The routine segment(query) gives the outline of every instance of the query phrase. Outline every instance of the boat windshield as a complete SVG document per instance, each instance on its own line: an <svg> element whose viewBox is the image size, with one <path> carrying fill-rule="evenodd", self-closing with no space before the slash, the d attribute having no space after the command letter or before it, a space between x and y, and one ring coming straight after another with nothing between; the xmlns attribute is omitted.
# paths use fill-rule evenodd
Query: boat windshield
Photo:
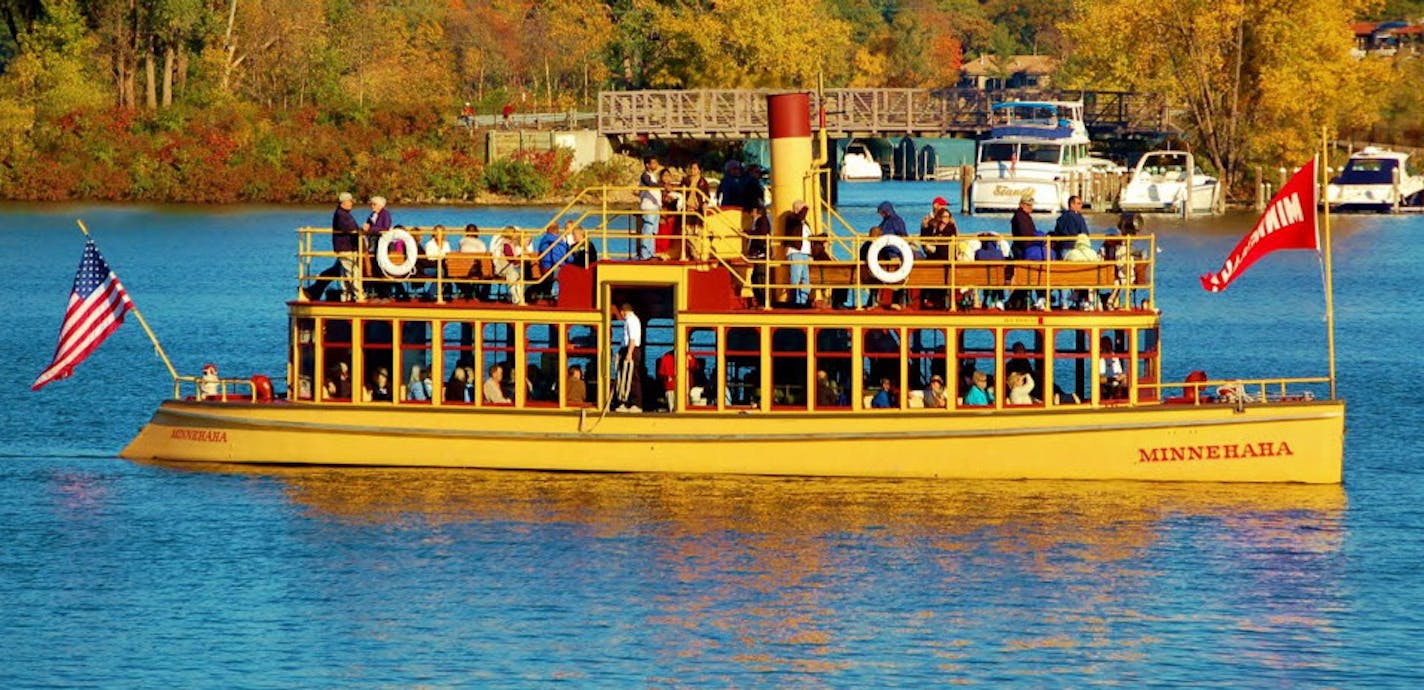
<svg viewBox="0 0 1424 690"><path fill-rule="evenodd" d="M1398 166L1398 162L1392 159L1372 158L1357 158L1349 161L1341 174L1333 181L1338 184L1392 184L1394 180L1393 175Z"/></svg>
<svg viewBox="0 0 1424 690"><path fill-rule="evenodd" d="M1017 162L1060 163L1063 146L1056 144L1047 144L1025 143L1021 144L1007 143L990 143L980 146L980 162Z"/></svg>

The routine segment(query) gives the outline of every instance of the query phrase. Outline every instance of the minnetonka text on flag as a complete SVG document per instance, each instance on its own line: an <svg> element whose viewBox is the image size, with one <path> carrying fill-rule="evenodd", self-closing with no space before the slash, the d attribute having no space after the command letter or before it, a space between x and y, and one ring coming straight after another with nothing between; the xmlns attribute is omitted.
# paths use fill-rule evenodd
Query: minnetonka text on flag
<svg viewBox="0 0 1424 690"><path fill-rule="evenodd" d="M1251 231L1244 236L1226 259L1221 268L1200 278L1203 288L1211 292L1221 292L1257 260L1274 251L1284 249L1307 249L1319 251L1321 245L1318 237L1317 212L1316 164L1314 158L1293 175L1270 201Z"/></svg>

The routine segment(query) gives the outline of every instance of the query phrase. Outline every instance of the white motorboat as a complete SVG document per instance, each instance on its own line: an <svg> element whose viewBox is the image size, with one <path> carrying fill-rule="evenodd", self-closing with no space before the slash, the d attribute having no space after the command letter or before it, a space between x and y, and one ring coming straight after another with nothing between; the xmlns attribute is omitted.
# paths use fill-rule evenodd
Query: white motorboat
<svg viewBox="0 0 1424 690"><path fill-rule="evenodd" d="M1408 165L1409 154L1372 147L1366 147L1351 156L1341 173L1330 181L1326 190L1326 200L1332 210L1351 211L1395 211L1402 207L1424 207L1424 175L1410 175Z"/></svg>
<svg viewBox="0 0 1424 690"><path fill-rule="evenodd" d="M853 142L848 145L842 157L840 176L842 180L851 181L879 181L883 179L883 169L867 145L861 142Z"/></svg>
<svg viewBox="0 0 1424 690"><path fill-rule="evenodd" d="M993 105L994 123L989 137L980 143L974 181L971 190L971 202L976 213L1010 212L1017 208L1022 197L1031 192L1036 212L1055 213L1066 207L1070 186L1076 176L1088 174L1096 160L1089 155L1089 138L1083 120L1083 104L1079 102L1043 102L1011 101Z"/></svg>
<svg viewBox="0 0 1424 690"><path fill-rule="evenodd" d="M1184 204L1188 204L1192 214L1209 214L1219 212L1221 205L1221 185L1217 178L1204 174L1197 166L1192 154L1181 151L1151 151L1141 157L1130 179L1120 192L1118 203L1122 211L1143 212L1182 213Z"/></svg>

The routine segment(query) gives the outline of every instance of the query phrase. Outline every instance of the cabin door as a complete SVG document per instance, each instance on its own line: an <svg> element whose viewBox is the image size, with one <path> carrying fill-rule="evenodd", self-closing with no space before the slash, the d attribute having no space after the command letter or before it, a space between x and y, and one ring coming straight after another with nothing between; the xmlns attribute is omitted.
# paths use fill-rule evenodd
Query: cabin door
<svg viewBox="0 0 1424 690"><path fill-rule="evenodd" d="M645 412L669 410L676 398L678 367L674 366L679 348L676 323L677 299L675 285L620 284L604 284L604 304L609 306L604 310L607 356L603 359L610 364L604 370L605 380L611 382L607 389L614 397L612 405L615 410L630 399L641 400L640 408ZM619 380L620 355L625 339L626 321L618 316L626 304L642 324L641 354L636 358L631 382L623 383ZM628 386L639 386L640 396L632 396ZM623 398L619 392L631 394Z"/></svg>

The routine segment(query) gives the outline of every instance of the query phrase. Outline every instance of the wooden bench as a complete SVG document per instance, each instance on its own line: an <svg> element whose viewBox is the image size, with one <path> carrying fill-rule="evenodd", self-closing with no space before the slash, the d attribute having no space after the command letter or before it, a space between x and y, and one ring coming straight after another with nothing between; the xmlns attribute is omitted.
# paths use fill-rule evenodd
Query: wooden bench
<svg viewBox="0 0 1424 690"><path fill-rule="evenodd" d="M493 277L492 256L486 252L453 252L445 254L445 277L456 280L477 279L487 279Z"/></svg>

